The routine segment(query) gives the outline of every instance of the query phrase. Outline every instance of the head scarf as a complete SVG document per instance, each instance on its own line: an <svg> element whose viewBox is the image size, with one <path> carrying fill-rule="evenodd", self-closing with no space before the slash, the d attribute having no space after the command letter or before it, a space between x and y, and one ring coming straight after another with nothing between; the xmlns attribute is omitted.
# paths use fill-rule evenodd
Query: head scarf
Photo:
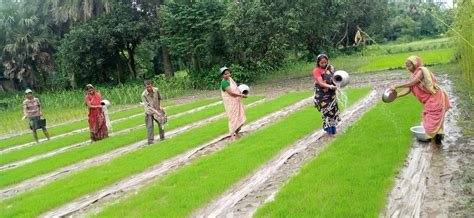
<svg viewBox="0 0 474 218"><path fill-rule="evenodd" d="M421 58L417 56L413 55L409 57L408 57L407 61L411 62L413 65L414 67L415 65L415 69L417 69L423 66L423 62Z"/></svg>
<svg viewBox="0 0 474 218"><path fill-rule="evenodd" d="M424 67L423 66L423 62L421 58L417 56L413 55L413 56L408 57L407 61L411 62L415 67L415 72L420 69L423 74L423 81L420 80L420 82L419 87L425 91L432 94L432 95L436 94L438 87L438 86L431 71Z"/></svg>

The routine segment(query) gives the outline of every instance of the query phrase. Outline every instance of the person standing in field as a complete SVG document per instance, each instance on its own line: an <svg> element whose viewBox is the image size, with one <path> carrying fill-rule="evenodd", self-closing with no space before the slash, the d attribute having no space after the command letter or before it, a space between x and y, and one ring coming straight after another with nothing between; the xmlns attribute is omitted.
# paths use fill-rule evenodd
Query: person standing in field
<svg viewBox="0 0 474 218"><path fill-rule="evenodd" d="M228 118L228 126L230 133L230 141L234 141L240 136L239 132L246 121L246 118L242 101L242 98L247 98L247 96L241 93L233 79L231 78L231 74L229 68L225 67L220 68L220 72L222 79L220 87L224 105Z"/></svg>
<svg viewBox="0 0 474 218"><path fill-rule="evenodd" d="M89 84L86 87L87 93L85 97L85 101L87 106L88 106L89 112L88 116L89 126L91 137L92 142L101 140L108 137L108 132L105 115L102 109L101 101L101 97L100 93L96 91L93 85Z"/></svg>
<svg viewBox="0 0 474 218"><path fill-rule="evenodd" d="M336 125L340 120L339 111L336 94L336 87L333 81L334 73L335 71L333 66L328 64L328 56L324 54L317 55L316 66L313 71L314 86L315 90L314 101L315 106L322 114L323 128L326 132L326 139L332 139L336 133Z"/></svg>
<svg viewBox="0 0 474 218"><path fill-rule="evenodd" d="M37 129L41 128L44 134L49 141L50 137L48 132L46 128L45 121L40 119L42 115L41 106L40 102L38 98L33 97L32 90L30 89L26 89L25 92L25 98L26 98L23 103L23 109L24 117L22 118L27 118L29 122L29 127L32 131L33 133L34 139L38 144L39 142L37 133Z"/></svg>
<svg viewBox="0 0 474 218"><path fill-rule="evenodd" d="M401 97L407 95L411 92L424 106L422 117L422 124L425 130L426 137L431 140L433 150L437 150L441 148L444 131L444 118L447 111L451 106L445 91L439 86L433 73L427 68L423 66L423 62L421 58L417 56L410 56L405 63L406 68L411 74L410 80L406 82L396 83L390 85L389 89L393 91L400 87L406 88L399 93L398 92L397 97Z"/></svg>
<svg viewBox="0 0 474 218"><path fill-rule="evenodd" d="M161 106L160 102L162 99L159 89L153 86L152 80L145 80L144 85L145 89L141 95L142 100L144 104L145 110L145 122L147 130L147 134L148 144L153 144L154 140L154 120L158 125L160 140L165 140L165 132L163 128L163 124L162 124L156 120L154 115L159 116L164 116L165 112Z"/></svg>

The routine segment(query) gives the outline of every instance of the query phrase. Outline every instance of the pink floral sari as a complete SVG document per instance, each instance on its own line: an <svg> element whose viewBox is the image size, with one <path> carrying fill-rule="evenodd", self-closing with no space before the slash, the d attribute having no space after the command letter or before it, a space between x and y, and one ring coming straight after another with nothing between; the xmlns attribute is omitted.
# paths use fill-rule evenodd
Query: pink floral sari
<svg viewBox="0 0 474 218"><path fill-rule="evenodd" d="M229 120L228 125L229 130L231 134L232 134L239 131L242 126L243 125L244 125L246 121L246 117L244 111L243 103L242 102L241 97L236 97L232 96L225 91L221 90L221 94L223 99L224 106ZM240 93L240 91L237 87L236 83L234 82L232 78L229 78L230 86L231 89L235 92Z"/></svg>
<svg viewBox="0 0 474 218"><path fill-rule="evenodd" d="M444 90L439 87L433 73L425 67L422 68L423 64L420 57L413 56L408 59L415 65L416 69L414 74L419 71L422 71L423 77L419 82L419 83L411 88L411 91L414 95L424 106L423 112L422 119L423 126L425 130L427 138L433 138L437 134L444 134L444 119L446 111L451 107L447 96Z"/></svg>

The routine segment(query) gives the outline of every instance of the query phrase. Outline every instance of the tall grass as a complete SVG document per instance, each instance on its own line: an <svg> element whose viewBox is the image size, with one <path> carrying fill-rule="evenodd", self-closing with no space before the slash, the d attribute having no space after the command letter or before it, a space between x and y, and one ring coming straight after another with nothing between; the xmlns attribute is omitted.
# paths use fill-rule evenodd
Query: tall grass
<svg viewBox="0 0 474 218"><path fill-rule="evenodd" d="M255 217L284 217L290 215L294 217L378 217L379 213L383 210L387 200L387 195L393 185L393 178L402 167L411 145L413 136L408 128L419 123L421 105L412 95L389 104L379 103L375 108L363 115L362 119L347 130L344 134L337 138L313 160L302 168L301 172L287 183L276 196L275 201L269 203L258 210Z"/></svg>
<svg viewBox="0 0 474 218"><path fill-rule="evenodd" d="M460 55L460 65L466 82L471 89L474 90L474 37L473 24L474 2L471 0L460 0L458 3L455 25L461 34L468 42L465 41L459 37L457 41L457 48Z"/></svg>

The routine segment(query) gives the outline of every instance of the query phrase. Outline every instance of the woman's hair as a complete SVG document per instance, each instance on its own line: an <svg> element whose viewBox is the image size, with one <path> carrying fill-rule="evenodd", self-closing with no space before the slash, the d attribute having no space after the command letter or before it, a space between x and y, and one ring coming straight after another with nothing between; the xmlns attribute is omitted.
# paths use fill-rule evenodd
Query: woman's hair
<svg viewBox="0 0 474 218"><path fill-rule="evenodd" d="M319 62L323 59L324 59L328 60L328 56L325 54L319 54L316 59L316 63L319 68Z"/></svg>
<svg viewBox="0 0 474 218"><path fill-rule="evenodd" d="M85 88L87 90L92 89L90 88L94 89L94 86L91 84L87 84Z"/></svg>

